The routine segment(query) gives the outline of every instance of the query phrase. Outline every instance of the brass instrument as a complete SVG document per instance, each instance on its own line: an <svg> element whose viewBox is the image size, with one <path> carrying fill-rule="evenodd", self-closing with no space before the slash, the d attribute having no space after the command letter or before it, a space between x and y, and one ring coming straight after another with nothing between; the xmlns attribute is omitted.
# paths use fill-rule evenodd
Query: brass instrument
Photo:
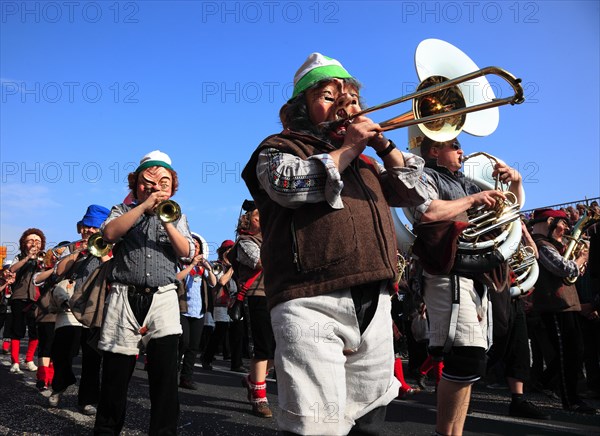
<svg viewBox="0 0 600 436"><path fill-rule="evenodd" d="M213 262L212 266L213 272L215 275L227 272L231 266L232 265L225 265L224 263L220 262Z"/></svg>
<svg viewBox="0 0 600 436"><path fill-rule="evenodd" d="M169 223L178 220L181 216L181 209L179 205L175 201L171 200L165 200L160 202L156 208L156 214L163 223Z"/></svg>
<svg viewBox="0 0 600 436"><path fill-rule="evenodd" d="M513 247L507 247L511 252L507 255L503 255L505 261L517 250L517 245L520 240L521 226L517 221L520 217L520 211L521 205L518 203L516 195L510 191L501 189L499 177L496 177L493 188L486 181L479 177L466 174L466 177L473 180L481 189L494 189L502 192L506 198L501 201L497 201L495 207L491 209L487 209L481 206L467 211L469 226L462 233L459 239L462 242L463 248L468 249L467 244L472 245L475 247L479 244L483 246L494 245L504 241L512 241ZM484 152L477 152L461 158L465 162L477 156L482 156L488 159L495 164L499 163L497 158ZM485 235L497 230L501 233L494 239L479 243L481 237ZM514 236L509 238L509 233L519 233L518 239ZM516 239L517 244L513 244Z"/></svg>
<svg viewBox="0 0 600 436"><path fill-rule="evenodd" d="M403 279L406 268L406 267L408 263L405 257L399 252L397 252L397 271L398 275L397 282L398 284Z"/></svg>
<svg viewBox="0 0 600 436"><path fill-rule="evenodd" d="M101 233L93 233L89 238L87 242L87 246L89 253L96 257L103 257L109 254L112 249L114 244L106 242L103 238Z"/></svg>
<svg viewBox="0 0 600 436"><path fill-rule="evenodd" d="M496 129L498 122L498 111L489 111L505 104L514 105L524 103L524 92L520 80L507 71L497 67L488 67L480 69L461 51L447 42L435 39L427 39L418 45L415 56L418 75L421 82L414 93L365 109L333 124L333 129L341 123L348 123L357 117L407 101L412 100L413 110L379 123L383 132L416 124L426 136L437 142L444 142L456 138L462 130L477 136L487 136ZM514 95L503 98L495 98L485 75L495 75L503 79L513 88ZM472 120L466 115L485 110Z"/></svg>
<svg viewBox="0 0 600 436"><path fill-rule="evenodd" d="M582 233L591 225L600 220L600 216L589 209L577 222L574 226L571 235L563 236L570 241L564 253L563 258L567 260L575 260L581 255L584 250L588 248L588 243L582 237ZM577 281L578 277L584 274L587 266L587 262L579 266L579 275L567 277L563 279L564 285L572 285Z"/></svg>
<svg viewBox="0 0 600 436"><path fill-rule="evenodd" d="M508 260L508 265L515 275L515 280L510 289L510 293L511 297L517 297L527 295L533 287L539 276L539 269L533 248L519 243L519 246L517 250Z"/></svg>
<svg viewBox="0 0 600 436"><path fill-rule="evenodd" d="M50 250L54 256L58 258L62 256L65 251L68 250L70 254L82 249L78 248L87 240L85 239L81 239L73 242L65 242L58 245L54 247Z"/></svg>
<svg viewBox="0 0 600 436"><path fill-rule="evenodd" d="M223 265L219 262L214 262L212 265L212 270L215 275L221 274L224 270Z"/></svg>

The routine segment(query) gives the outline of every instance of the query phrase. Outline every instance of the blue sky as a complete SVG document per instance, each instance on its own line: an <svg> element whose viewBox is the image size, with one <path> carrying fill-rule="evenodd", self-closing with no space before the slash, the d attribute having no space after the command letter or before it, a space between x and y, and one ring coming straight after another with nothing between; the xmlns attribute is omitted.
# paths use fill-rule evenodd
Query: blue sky
<svg viewBox="0 0 600 436"><path fill-rule="evenodd" d="M522 78L527 101L519 106L500 107L500 125L492 135L481 138L460 134L465 152L487 151L522 171L527 197L526 209L599 196L599 165L599 42L600 14L598 1L476 1L472 2L300 1L253 2L139 1L42 2L4 1L0 3L0 165L0 245L7 245L11 255L22 231L29 226L43 228L50 242L79 239L74 226L92 202L111 208L127 195L126 176L146 153L157 148L169 154L180 177L180 190L174 197L188 216L192 230L203 235L213 251L223 239L232 239L242 200L250 197L239 175L253 150L264 137L279 131L278 110L291 95L293 75L309 53L317 51L337 59L363 83L362 95L370 106L404 95L418 83L414 63L415 47L426 38L440 38L460 48L480 67L499 66ZM402 128L387 135L405 149L408 131ZM408 102L393 113L373 113L376 122L410 109ZM497 79L490 78L503 97L510 93Z"/></svg>

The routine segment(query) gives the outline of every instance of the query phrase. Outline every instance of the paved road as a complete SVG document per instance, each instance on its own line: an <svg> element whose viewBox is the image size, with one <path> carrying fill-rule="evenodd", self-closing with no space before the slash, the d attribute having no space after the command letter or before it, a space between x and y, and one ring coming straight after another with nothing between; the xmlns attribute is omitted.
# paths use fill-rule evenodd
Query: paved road
<svg viewBox="0 0 600 436"><path fill-rule="evenodd" d="M249 413L250 408L245 399L245 392L240 385L241 375L227 371L228 362L216 361L212 372L197 368L194 378L198 386L198 391L180 390L181 415L180 420L180 435L214 435L273 436L277 434L275 420L255 417ZM39 393L35 387L35 374L27 371L22 375L9 374L10 357L3 354L0 358L0 435L90 435L94 420L77 412L76 388L72 386L66 392L61 401L61 408L53 409L47 406L47 393ZM559 403L534 392L528 396L551 413L552 421L536 421L506 417L509 395L507 391L486 389L484 385L477 385L473 392L474 410L467 420L465 435L562 435L567 434L590 435L600 435L600 416L583 416L562 411ZM431 435L434 429L435 413L435 398L433 392L423 392L406 400L394 400L388 409L386 422L382 429L382 435ZM134 373L130 387L127 415L123 435L146 435L149 421L149 407L147 379L140 359ZM268 395L272 404L277 402L276 380L268 380ZM600 408L600 400L589 400L590 404Z"/></svg>

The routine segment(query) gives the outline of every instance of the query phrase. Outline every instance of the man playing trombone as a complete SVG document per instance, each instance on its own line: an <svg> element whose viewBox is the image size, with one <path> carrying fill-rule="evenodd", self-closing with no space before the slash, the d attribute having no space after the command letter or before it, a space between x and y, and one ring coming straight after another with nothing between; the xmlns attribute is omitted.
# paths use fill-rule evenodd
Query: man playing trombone
<svg viewBox="0 0 600 436"><path fill-rule="evenodd" d="M145 347L148 359L148 378L151 403L150 434L176 434L179 411L177 372L177 361L179 336L182 332L179 316L176 273L178 260L189 264L194 245L185 215L177 214L168 219L156 214L157 207L175 193L178 187L177 173L173 170L169 156L157 150L145 155L136 170L128 175L129 187L135 200L133 205L121 204L114 206L103 226L103 237L109 243L118 243L113 250L112 267L108 275L110 290L105 303L105 315L98 348L104 351L101 392L94 430L94 434L119 434L124 424L128 387L141 346ZM163 208L172 211L172 204Z"/></svg>

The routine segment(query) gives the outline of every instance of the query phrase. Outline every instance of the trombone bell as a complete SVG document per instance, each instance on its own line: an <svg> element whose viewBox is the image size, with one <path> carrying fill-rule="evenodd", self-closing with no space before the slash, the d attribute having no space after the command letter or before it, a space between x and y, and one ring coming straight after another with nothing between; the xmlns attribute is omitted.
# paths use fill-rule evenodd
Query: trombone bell
<svg viewBox="0 0 600 436"><path fill-rule="evenodd" d="M459 87L454 86L439 91L435 91L425 96L413 99L413 111L416 119L421 119L429 116L448 113L466 107L465 99ZM422 132L431 139L437 142L444 142L456 138L462 130L466 120L466 114L462 114L438 119L433 121L425 122L418 125ZM433 87L449 80L448 78L441 76L431 76L420 83L418 90Z"/></svg>

